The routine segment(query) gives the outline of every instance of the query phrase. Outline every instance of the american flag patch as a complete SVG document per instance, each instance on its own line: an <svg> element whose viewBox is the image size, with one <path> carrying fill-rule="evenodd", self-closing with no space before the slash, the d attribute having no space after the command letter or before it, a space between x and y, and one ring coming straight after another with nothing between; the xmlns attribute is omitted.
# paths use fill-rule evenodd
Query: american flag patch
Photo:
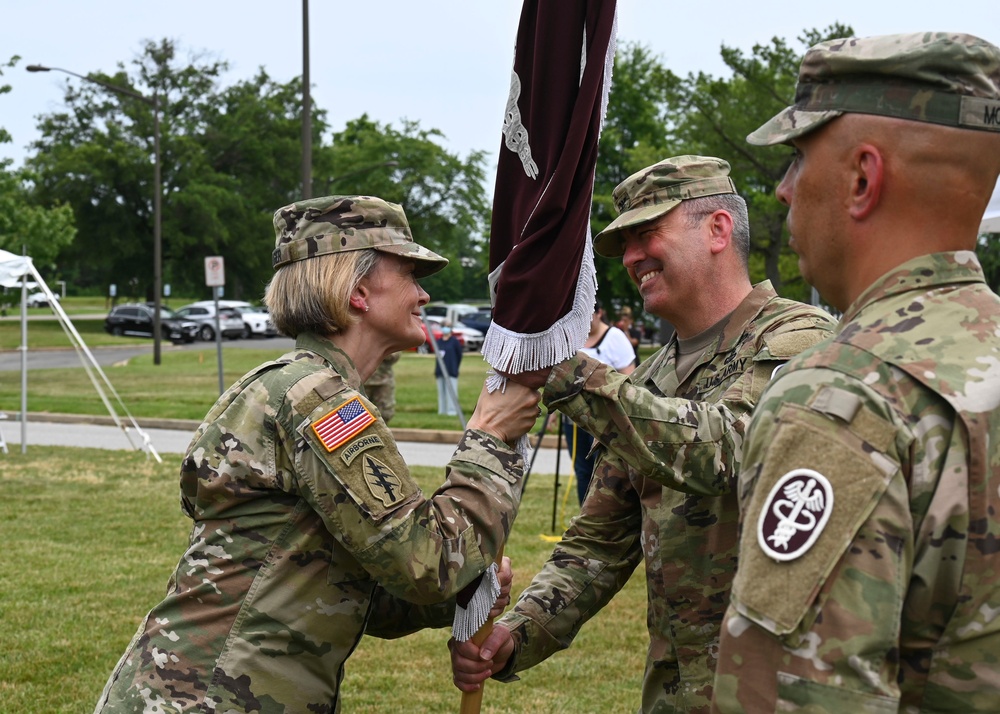
<svg viewBox="0 0 1000 714"><path fill-rule="evenodd" d="M312 424L311 427L327 451L332 451L340 445L360 432L376 420L356 396Z"/></svg>

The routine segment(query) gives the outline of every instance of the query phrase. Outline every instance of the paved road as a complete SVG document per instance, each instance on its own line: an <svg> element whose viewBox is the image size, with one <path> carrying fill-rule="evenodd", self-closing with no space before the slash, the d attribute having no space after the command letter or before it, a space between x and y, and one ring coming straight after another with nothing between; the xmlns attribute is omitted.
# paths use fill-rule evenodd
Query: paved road
<svg viewBox="0 0 1000 714"><path fill-rule="evenodd" d="M29 420L24 426L27 448L50 446L63 446L127 450L136 449L142 446L144 438L133 429L125 431L117 427L83 423L61 423L33 421L29 414ZM442 467L447 464L455 448L453 444L430 443L401 440L398 444L405 461L411 465L434 466ZM192 436L192 430L144 428L143 432L164 460L175 459L185 452ZM0 420L0 429L10 451L20 451L22 424L18 421ZM555 474L556 449L544 448L538 450L532 471L539 474ZM570 465L568 455L561 459L560 470L561 478L566 478Z"/></svg>
<svg viewBox="0 0 1000 714"><path fill-rule="evenodd" d="M74 349L28 350L28 370L82 367L81 360ZM139 340L134 346L94 347L89 348L97 363L103 367L112 365L142 355L151 355L153 351L153 343L145 340ZM224 340L222 344L224 352L231 349L261 349L274 350L275 356L279 356L290 350L294 345L294 340L282 337L268 339ZM0 371L19 371L21 367L21 350L0 351ZM161 343L161 352L180 350L211 350L214 355L217 343L197 341L187 345L174 345L169 342Z"/></svg>
<svg viewBox="0 0 1000 714"><path fill-rule="evenodd" d="M120 427L85 423L60 423L36 421L30 416L25 426L27 447L53 445L114 449L132 449L142 446L143 437L131 429L123 431ZM400 441L399 446L405 460L411 465L445 466L455 449L453 444ZM184 454L192 435L192 430L145 428L143 432L160 455ZM81 367L81 360L74 349L28 350L28 370ZM132 346L90 348L95 359L103 368L141 355L152 354L153 344L144 340ZM277 357L294 347L294 340L283 337L266 339L223 340L223 349L272 349ZM0 419L0 430L10 450L20 449L22 426L20 422ZM556 469L555 448L538 449L533 468L533 473L554 474ZM0 351L0 371L19 371L21 367L21 351ZM215 350L215 343L197 341L187 345L173 345L168 342L161 343L161 350ZM570 465L567 456L561 460L560 473L565 475Z"/></svg>

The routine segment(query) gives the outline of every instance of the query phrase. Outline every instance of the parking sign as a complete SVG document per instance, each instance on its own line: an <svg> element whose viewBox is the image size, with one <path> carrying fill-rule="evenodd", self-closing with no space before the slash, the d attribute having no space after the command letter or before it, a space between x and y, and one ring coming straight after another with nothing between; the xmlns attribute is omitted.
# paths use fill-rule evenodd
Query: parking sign
<svg viewBox="0 0 1000 714"><path fill-rule="evenodd" d="M205 274L206 286L213 287L224 286L225 282L224 271L224 259L220 256L210 256L205 258Z"/></svg>

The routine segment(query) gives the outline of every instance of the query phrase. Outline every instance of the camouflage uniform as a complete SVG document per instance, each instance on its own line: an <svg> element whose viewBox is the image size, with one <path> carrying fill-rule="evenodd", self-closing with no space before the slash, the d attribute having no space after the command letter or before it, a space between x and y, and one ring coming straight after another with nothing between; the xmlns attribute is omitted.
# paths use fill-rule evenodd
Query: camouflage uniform
<svg viewBox="0 0 1000 714"><path fill-rule="evenodd" d="M757 285L730 318L721 336L682 384L677 381L676 338L626 378L595 359L578 356L556 367L545 386L544 403L565 413L610 449L599 457L587 499L545 567L522 594L514 609L499 620L514 634L515 654L497 678L506 680L568 646L581 627L623 587L642 558L647 572L649 648L641 702L643 712L699 712L708 710L721 620L735 568L737 536L737 503L731 488L739 463L743 434L752 408L775 368L794 354L828 336L832 321L824 311L777 297L768 282Z"/></svg>
<svg viewBox="0 0 1000 714"><path fill-rule="evenodd" d="M794 359L767 389L751 424L738 491L742 514L740 565L723 627L714 708L723 712L1000 712L1000 418L1000 299L988 289L974 252L960 251L925 254L895 267L864 290L847 309L834 338ZM863 111L872 102L871 113L982 130L983 106L1000 109L1000 51L973 37L927 34L832 41L809 50L799 80L830 83L814 91L797 90L797 104L751 135L753 143L782 143L847 111ZM811 104L800 117L798 102L826 96L823 113ZM992 82L992 100L981 98Z"/></svg>
<svg viewBox="0 0 1000 714"><path fill-rule="evenodd" d="M510 447L482 431L466 430L448 467L445 483L428 498L411 477L391 433L363 392L356 366L331 338L300 330L293 351L248 373L220 398L194 436L181 468L181 504L193 523L190 542L168 584L166 597L148 613L110 678L95 711L100 712L256 712L260 714L338 712L345 663L364 633L393 638L427 626L449 626L456 594L488 568L508 534L519 504L523 460ZM370 197L331 197L298 203L277 212L275 266L324 254L370 247L414 258L423 272L444 266L445 260L412 242L401 208Z"/></svg>
<svg viewBox="0 0 1000 714"><path fill-rule="evenodd" d="M396 352L389 355L381 362L369 379L365 381L364 388L368 397L378 408L383 421L388 424L394 415L396 403L395 396L395 384L393 366L400 359L400 353Z"/></svg>
<svg viewBox="0 0 1000 714"><path fill-rule="evenodd" d="M812 704L811 712L896 711L907 706L933 711L996 712L1000 704L1000 592L997 588L1000 497L990 479L1000 466L995 444L1000 434L1000 343L1000 299L987 288L973 252L928 255L906 263L869 288L844 317L835 339L789 363L765 394L753 423L740 490L746 534L724 637L725 655L719 666L717 705L723 711L790 711ZM775 561L760 548L756 527L775 481L803 466L820 472L831 483L835 509L815 545L793 561Z"/></svg>
<svg viewBox="0 0 1000 714"><path fill-rule="evenodd" d="M450 626L454 607L435 604L452 597L490 564L508 533L519 500L522 461L508 446L481 432L466 431L447 470L447 482L431 498L425 497L410 476L388 428L377 419L329 453L311 426L353 399L371 412L372 406L359 391L360 379L347 357L324 338L300 335L294 351L249 373L222 396L196 433L181 469L182 507L194 522L189 545L168 585L166 597L147 616L110 679L97 712L142 712L160 704L167 711L237 711L280 712L337 711L345 661L364 633L393 638L426 626Z"/></svg>

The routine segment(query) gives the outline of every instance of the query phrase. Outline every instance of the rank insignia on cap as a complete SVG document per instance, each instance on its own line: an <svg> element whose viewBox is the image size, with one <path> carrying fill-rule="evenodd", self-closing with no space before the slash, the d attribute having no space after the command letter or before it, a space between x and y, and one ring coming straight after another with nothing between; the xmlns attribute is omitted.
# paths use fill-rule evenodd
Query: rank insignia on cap
<svg viewBox="0 0 1000 714"><path fill-rule="evenodd" d="M767 556L778 561L789 561L798 558L810 549L822 532L833 510L834 496L832 486L826 477L812 469L800 468L788 472L777 481L768 495L760 514L757 525L758 544Z"/></svg>
<svg viewBox="0 0 1000 714"><path fill-rule="evenodd" d="M390 468L383 463L370 456L364 456L364 478L373 496L377 498L386 506L392 505L400 500L402 493L402 485L400 480Z"/></svg>
<svg viewBox="0 0 1000 714"><path fill-rule="evenodd" d="M354 397L312 424L311 427L328 452L334 449L362 431L377 419L370 413L358 397Z"/></svg>

